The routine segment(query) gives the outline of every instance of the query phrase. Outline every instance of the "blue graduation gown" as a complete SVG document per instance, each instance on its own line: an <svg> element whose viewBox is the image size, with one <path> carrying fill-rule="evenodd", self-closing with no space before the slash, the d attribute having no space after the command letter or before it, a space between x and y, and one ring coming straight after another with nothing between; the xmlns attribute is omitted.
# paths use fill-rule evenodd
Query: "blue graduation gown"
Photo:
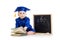
<svg viewBox="0 0 60 40"><path fill-rule="evenodd" d="M26 29L27 33L29 31L35 31L30 24L30 19L27 17L26 17L22 19L19 17L16 19L16 28L23 26L21 27L27 27L27 31Z"/></svg>

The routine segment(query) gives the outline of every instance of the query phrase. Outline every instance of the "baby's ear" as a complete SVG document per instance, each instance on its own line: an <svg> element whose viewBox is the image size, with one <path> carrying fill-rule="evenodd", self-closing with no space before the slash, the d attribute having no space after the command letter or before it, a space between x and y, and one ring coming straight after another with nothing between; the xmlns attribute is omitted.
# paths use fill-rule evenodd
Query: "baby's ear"
<svg viewBox="0 0 60 40"><path fill-rule="evenodd" d="M19 17L19 12L18 15Z"/></svg>

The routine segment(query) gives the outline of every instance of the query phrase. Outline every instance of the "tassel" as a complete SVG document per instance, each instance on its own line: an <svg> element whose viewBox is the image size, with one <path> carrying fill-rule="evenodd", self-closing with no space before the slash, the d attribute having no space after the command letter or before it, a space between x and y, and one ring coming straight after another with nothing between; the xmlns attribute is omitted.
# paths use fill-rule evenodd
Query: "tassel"
<svg viewBox="0 0 60 40"><path fill-rule="evenodd" d="M16 17L16 13L14 13L14 17Z"/></svg>

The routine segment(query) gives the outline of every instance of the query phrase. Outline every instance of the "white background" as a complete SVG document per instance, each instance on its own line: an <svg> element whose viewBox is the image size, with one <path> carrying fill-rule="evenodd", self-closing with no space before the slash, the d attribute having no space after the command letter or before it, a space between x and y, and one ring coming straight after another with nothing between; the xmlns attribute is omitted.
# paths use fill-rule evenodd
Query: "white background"
<svg viewBox="0 0 60 40"><path fill-rule="evenodd" d="M60 1L58 0L0 0L0 40L60 40ZM11 32L11 28L14 28L15 26L15 18L13 17L14 13L14 9L15 10L17 6L23 6L27 7L31 9L31 11L27 12L27 16L30 17L31 21L31 25L33 26L33 15L36 14L51 14L52 16L52 34L48 36L46 35L37 35L29 36L15 37L10 36Z"/></svg>

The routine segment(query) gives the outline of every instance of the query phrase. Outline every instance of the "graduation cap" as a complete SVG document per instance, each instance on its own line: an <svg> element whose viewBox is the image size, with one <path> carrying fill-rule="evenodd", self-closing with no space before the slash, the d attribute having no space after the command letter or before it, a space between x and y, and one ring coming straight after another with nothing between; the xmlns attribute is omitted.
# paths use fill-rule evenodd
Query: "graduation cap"
<svg viewBox="0 0 60 40"><path fill-rule="evenodd" d="M19 12L20 11L24 11L25 12L30 10L31 9L21 6L19 7L17 7L15 11L15 12L18 11Z"/></svg>
<svg viewBox="0 0 60 40"><path fill-rule="evenodd" d="M20 12L18 11L24 11L25 12L30 11L30 9L26 7L22 6L18 7L17 7L14 12L18 12L16 11ZM16 17L16 14L14 14L14 17Z"/></svg>

